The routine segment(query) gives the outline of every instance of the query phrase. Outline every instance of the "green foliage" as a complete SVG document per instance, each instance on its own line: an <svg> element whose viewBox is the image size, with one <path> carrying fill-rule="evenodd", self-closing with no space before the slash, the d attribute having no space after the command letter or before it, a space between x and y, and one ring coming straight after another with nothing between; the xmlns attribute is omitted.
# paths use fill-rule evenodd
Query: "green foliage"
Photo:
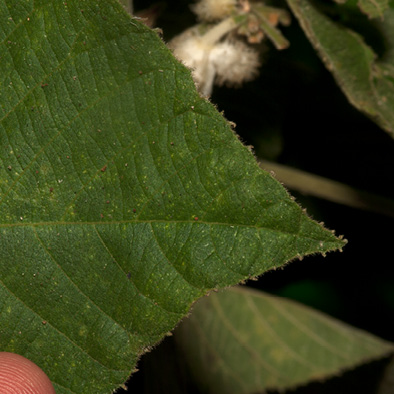
<svg viewBox="0 0 394 394"><path fill-rule="evenodd" d="M306 0L286 0L299 21L302 28L328 69L332 72L337 82L351 103L358 109L364 112L369 116L381 127L394 136L394 54L393 50L394 24L394 5L382 12L387 6L387 2L372 2L366 1L360 2L363 10L371 16L382 15L384 19L380 21L378 27L385 39L387 47L384 56L380 59L365 42L361 35L334 22ZM353 10L353 19L357 10L356 6L349 6L348 10ZM372 12L375 5L377 12Z"/></svg>
<svg viewBox="0 0 394 394"><path fill-rule="evenodd" d="M278 181L260 168L250 150L241 144L230 125L207 100L198 95L188 69L176 60L154 31L128 16L117 0L66 2L19 0L0 0L0 350L20 353L40 365L53 381L57 393L109 393L124 383L135 369L138 358L165 337L189 312L193 303L213 290L234 285L306 255L341 249L346 242L308 217ZM391 344L333 321L299 305L239 288L203 299L177 331L177 340L191 349L184 358L198 360L193 354L202 343L190 338L194 330L199 335L200 326L215 328L204 334L215 350L229 356L215 359L217 370L203 362L194 368L206 377L210 388L206 391L240 392L289 387L317 378L322 379L392 351ZM338 26L320 11L302 1L288 0L289 5L351 102L388 131L393 132L393 49L379 60L358 34ZM393 7L384 1L359 1L361 9L371 17L384 16L380 26L392 44ZM199 356L214 357L209 345ZM348 9L356 9L355 2L349 2ZM230 375L225 364L232 365Z"/></svg>
<svg viewBox="0 0 394 394"><path fill-rule="evenodd" d="M238 393L255 393L274 388L278 390L304 384L311 380L321 380L339 373L345 369L392 352L394 346L369 334L348 326L302 305L285 299L271 296L260 291L239 287L205 297L194 308L190 318L185 320L176 331L175 337L183 353L192 374L200 386L200 392L223 394Z"/></svg>
<svg viewBox="0 0 394 394"><path fill-rule="evenodd" d="M353 7L359 6L360 10L371 18L379 17L383 17L383 15L389 4L389 0L334 0L338 3L343 4L345 3L349 4Z"/></svg>
<svg viewBox="0 0 394 394"><path fill-rule="evenodd" d="M135 365L137 358L170 331L187 312L193 302L211 289L235 284L302 255L341 248L345 243L307 217L279 183L260 169L251 153L240 143L227 122L209 103L198 96L188 70L175 60L156 34L128 16L116 1L40 2L2 0L0 4L1 48L1 110L0 139L1 143L0 252L0 330L1 350L23 354L41 366L52 380L58 393L107 393L123 383Z"/></svg>

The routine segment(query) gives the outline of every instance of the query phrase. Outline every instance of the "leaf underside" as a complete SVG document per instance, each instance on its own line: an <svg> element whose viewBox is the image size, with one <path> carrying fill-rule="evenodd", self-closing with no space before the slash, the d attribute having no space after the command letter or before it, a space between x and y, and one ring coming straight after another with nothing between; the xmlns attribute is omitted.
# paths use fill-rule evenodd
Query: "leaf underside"
<svg viewBox="0 0 394 394"><path fill-rule="evenodd" d="M180 350L180 357L185 359L196 384L200 384L200 392L222 394L248 394L264 392L269 389L282 390L305 384L314 380L321 381L341 373L345 370L375 359L382 358L393 352L393 344L384 341L372 335L347 325L310 308L289 300L246 288L237 287L211 295L201 300L194 306L192 314L179 325L174 336Z"/></svg>
<svg viewBox="0 0 394 394"><path fill-rule="evenodd" d="M374 2L364 1L364 6L370 9L375 3L382 14L382 19L374 21L376 30L378 30L385 47L384 53L379 57L365 42L362 36L352 30L348 29L333 21L314 6L309 0L286 0L294 13L306 35L348 99L353 106L364 113L382 128L394 137L394 31L394 7L386 8L385 2Z"/></svg>
<svg viewBox="0 0 394 394"><path fill-rule="evenodd" d="M370 18L383 17L385 11L389 6L389 0L359 0L358 5L362 11L364 13L370 17Z"/></svg>
<svg viewBox="0 0 394 394"><path fill-rule="evenodd" d="M278 182L259 168L252 154L238 140L228 123L211 104L197 95L189 70L176 61L156 34L126 14L115 0L67 2L16 0L0 0L0 350L19 353L37 363L53 381L57 393L109 393L125 381L134 368L138 357L156 343L186 315L192 303L211 289L232 285L303 255L341 248L345 243L306 216Z"/></svg>
<svg viewBox="0 0 394 394"><path fill-rule="evenodd" d="M383 17L384 12L389 6L389 0L354 0L350 1L346 0L335 0L338 4L351 3L357 3L357 5L363 13L364 13L370 18Z"/></svg>

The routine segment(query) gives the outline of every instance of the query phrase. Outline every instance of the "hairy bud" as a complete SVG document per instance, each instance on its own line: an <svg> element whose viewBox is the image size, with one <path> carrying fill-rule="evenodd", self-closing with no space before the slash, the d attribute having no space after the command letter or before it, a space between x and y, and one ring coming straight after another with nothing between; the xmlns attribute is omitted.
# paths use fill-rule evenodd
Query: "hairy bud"
<svg viewBox="0 0 394 394"><path fill-rule="evenodd" d="M207 21L212 21L222 19L230 15L235 8L237 4L237 0L201 0L192 7L193 12L198 16L200 20Z"/></svg>

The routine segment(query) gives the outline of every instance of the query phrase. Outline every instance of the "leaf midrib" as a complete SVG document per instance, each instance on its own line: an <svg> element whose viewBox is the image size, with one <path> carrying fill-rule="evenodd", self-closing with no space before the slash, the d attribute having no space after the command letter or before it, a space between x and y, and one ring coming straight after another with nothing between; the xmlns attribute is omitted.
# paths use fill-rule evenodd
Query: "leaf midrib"
<svg viewBox="0 0 394 394"><path fill-rule="evenodd" d="M221 222L210 222L199 220L180 220L148 219L146 220L126 220L104 221L75 221L71 222L63 221L53 221L29 223L0 223L0 228L26 227L67 226L89 226L87 225L96 226L106 225L129 224L150 224L154 223L175 224L187 224L200 225L198 224L217 226L224 226L232 228L238 227L245 228L254 228L258 230L266 230L272 232L276 232L281 234L285 234L298 236L300 234L272 228L266 226ZM303 236L304 239L320 240L320 238L316 238Z"/></svg>

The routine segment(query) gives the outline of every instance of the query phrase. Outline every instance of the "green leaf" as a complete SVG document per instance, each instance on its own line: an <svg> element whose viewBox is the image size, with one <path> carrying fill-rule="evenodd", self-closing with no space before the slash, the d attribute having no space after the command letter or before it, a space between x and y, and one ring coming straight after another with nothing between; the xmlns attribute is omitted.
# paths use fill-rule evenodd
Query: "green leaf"
<svg viewBox="0 0 394 394"><path fill-rule="evenodd" d="M303 384L312 380L323 380L368 361L384 357L394 350L393 345L358 329L349 326L321 313L290 300L280 298L246 288L238 287L204 298L196 304L189 318L184 320L175 332L175 338L186 360L190 371L201 385L200 391L206 393L245 394L262 392L268 389L282 390Z"/></svg>
<svg viewBox="0 0 394 394"><path fill-rule="evenodd" d="M296 16L303 30L327 67L331 72L351 104L368 116L394 137L394 69L393 64L394 40L394 8L390 7L384 14L384 20L375 22L377 27L381 32L386 42L386 50L380 59L369 46L365 44L364 40L359 34L336 23L331 20L306 0L287 0L290 7Z"/></svg>
<svg viewBox="0 0 394 394"><path fill-rule="evenodd" d="M389 0L350 0L352 1L344 0L336 0L334 1L340 4L349 3L353 6L357 4L361 11L366 14L370 18L381 17L382 19L385 10L389 7Z"/></svg>
<svg viewBox="0 0 394 394"><path fill-rule="evenodd" d="M358 4L363 13L367 15L371 18L380 17L382 18L386 9L387 9L389 5L389 1L387 0L358 0Z"/></svg>
<svg viewBox="0 0 394 394"><path fill-rule="evenodd" d="M252 154L239 141L228 123L209 102L199 97L189 71L174 58L155 32L129 17L119 3L115 0L67 2L16 0L0 0L0 350L21 353L42 367L54 383L57 393L108 393L123 383L134 368L138 357L156 343L187 314L192 303L211 289L232 285L303 255L341 248L345 243L306 216L278 182L260 168Z"/></svg>

